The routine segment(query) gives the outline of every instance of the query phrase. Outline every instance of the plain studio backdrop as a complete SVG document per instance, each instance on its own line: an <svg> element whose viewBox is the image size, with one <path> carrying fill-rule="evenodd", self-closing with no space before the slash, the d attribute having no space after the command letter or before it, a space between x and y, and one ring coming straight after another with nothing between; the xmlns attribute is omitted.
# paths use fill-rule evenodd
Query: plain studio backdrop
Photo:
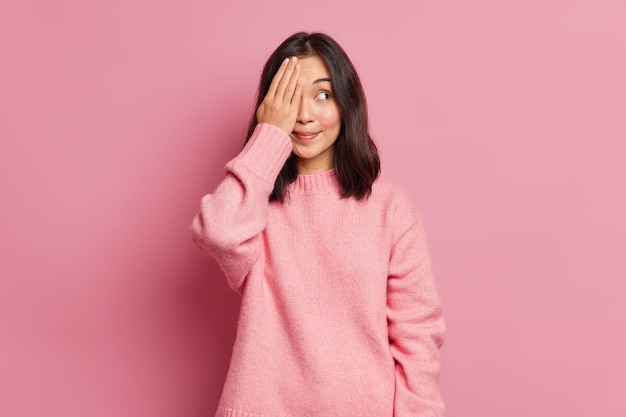
<svg viewBox="0 0 626 417"><path fill-rule="evenodd" d="M444 305L449 332L442 354L441 387L449 417L626 417L626 309L624 304L626 231L626 3L620 0L444 1L282 1L119 0L111 1L8 1L0 5L0 416L209 417L215 410L230 358L239 304L215 262L193 245L188 228L201 200L223 177L223 166L242 146L262 65L276 46L292 32L317 30L329 33L345 47L362 77L371 112L371 127L382 156L383 175L406 186L424 218L438 286Z"/></svg>

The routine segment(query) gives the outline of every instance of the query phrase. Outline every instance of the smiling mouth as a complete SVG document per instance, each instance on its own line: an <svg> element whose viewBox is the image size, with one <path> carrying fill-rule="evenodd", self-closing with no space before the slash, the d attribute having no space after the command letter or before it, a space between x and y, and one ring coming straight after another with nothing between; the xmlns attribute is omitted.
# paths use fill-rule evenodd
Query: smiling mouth
<svg viewBox="0 0 626 417"><path fill-rule="evenodd" d="M318 136L320 132L295 132L294 130L293 135L297 138L303 140L310 140Z"/></svg>

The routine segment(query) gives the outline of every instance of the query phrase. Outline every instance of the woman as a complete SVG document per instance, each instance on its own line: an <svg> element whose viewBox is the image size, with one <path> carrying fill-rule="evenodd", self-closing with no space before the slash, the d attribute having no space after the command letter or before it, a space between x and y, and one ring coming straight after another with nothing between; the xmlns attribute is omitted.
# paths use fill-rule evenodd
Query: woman
<svg viewBox="0 0 626 417"><path fill-rule="evenodd" d="M222 417L347 416L371 417L442 416L444 411L437 384L439 371L438 350L443 342L444 324L433 278L421 219L406 194L397 186L378 177L380 164L377 150L369 135L365 97L358 75L343 49L329 35L297 33L285 40L270 57L261 76L256 105L243 151L226 165L226 176L213 193L202 198L201 209L191 225L195 242L218 261L231 287L243 296L238 329L229 370L216 416Z"/></svg>

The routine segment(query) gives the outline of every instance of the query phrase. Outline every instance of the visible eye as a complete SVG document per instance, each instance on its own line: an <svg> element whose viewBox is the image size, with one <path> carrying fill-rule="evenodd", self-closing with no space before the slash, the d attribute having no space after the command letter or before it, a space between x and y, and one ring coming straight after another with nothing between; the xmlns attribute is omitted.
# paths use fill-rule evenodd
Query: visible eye
<svg viewBox="0 0 626 417"><path fill-rule="evenodd" d="M316 97L317 99L324 100L330 100L332 97L330 92L326 91L321 91Z"/></svg>

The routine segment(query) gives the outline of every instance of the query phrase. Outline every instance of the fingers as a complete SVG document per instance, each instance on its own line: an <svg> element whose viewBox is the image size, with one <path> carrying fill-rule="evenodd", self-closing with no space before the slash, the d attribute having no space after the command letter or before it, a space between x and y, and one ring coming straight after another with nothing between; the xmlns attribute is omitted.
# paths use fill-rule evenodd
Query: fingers
<svg viewBox="0 0 626 417"><path fill-rule="evenodd" d="M298 111L300 103L302 92L302 83L300 79L298 78L296 82L295 90L294 91L292 96L291 97L291 108L296 111Z"/></svg>
<svg viewBox="0 0 626 417"><path fill-rule="evenodd" d="M300 83L299 77L300 75L300 67L297 63L294 68L288 83L286 86L283 98L283 102L287 103L287 104L292 102L297 87ZM288 75L285 73L285 77Z"/></svg>
<svg viewBox="0 0 626 417"><path fill-rule="evenodd" d="M284 60L271 82L269 89L263 100L257 108L256 115L258 123L268 123L283 129L286 133L290 134L293 129L296 120L302 93L302 87L300 79L300 68L297 57L293 56Z"/></svg>
<svg viewBox="0 0 626 417"><path fill-rule="evenodd" d="M274 96L276 100L290 102L294 91L297 80L299 77L299 67L297 64L298 60L295 56L290 58L281 75L280 81L278 83Z"/></svg>
<svg viewBox="0 0 626 417"><path fill-rule="evenodd" d="M281 64L277 72L274 76L267 92L266 97L274 97L279 84L281 80L289 62L289 58L285 58Z"/></svg>

